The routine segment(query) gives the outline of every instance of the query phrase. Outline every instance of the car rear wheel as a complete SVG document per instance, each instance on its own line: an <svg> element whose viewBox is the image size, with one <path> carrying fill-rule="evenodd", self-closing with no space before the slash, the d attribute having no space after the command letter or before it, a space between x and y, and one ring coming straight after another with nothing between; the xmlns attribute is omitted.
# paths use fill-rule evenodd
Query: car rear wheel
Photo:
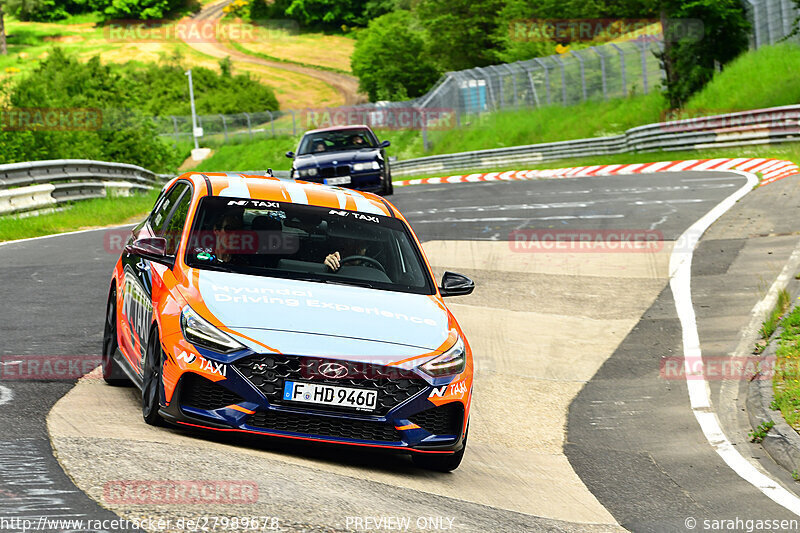
<svg viewBox="0 0 800 533"><path fill-rule="evenodd" d="M144 421L148 424L156 426L166 425L159 414L161 392L163 388L162 375L164 356L159 337L158 329L154 327L146 350L143 368L142 403L142 410Z"/></svg>
<svg viewBox="0 0 800 533"><path fill-rule="evenodd" d="M463 458L466 449L468 432L469 426L467 426L461 450L452 455L436 454L415 454L411 457L415 465L421 468L441 472L449 472L455 470L460 464Z"/></svg>
<svg viewBox="0 0 800 533"><path fill-rule="evenodd" d="M130 384L129 380L115 359L115 355L118 347L116 312L116 290L114 287L111 291L108 299L106 317L104 328L102 354L102 367L103 377L106 383L115 386L120 386Z"/></svg>

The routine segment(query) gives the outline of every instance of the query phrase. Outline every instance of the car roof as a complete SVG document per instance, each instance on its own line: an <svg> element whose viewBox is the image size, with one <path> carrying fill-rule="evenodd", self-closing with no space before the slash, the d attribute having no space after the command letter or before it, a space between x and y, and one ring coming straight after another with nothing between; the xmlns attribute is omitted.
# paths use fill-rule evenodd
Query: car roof
<svg viewBox="0 0 800 533"><path fill-rule="evenodd" d="M354 125L338 126L323 128L312 130L306 131L304 135L314 134L323 132L336 131L346 131L360 129L366 129L372 131L368 125L360 124L362 125Z"/></svg>
<svg viewBox="0 0 800 533"><path fill-rule="evenodd" d="M207 195L222 196L268 201L287 202L342 210L355 211L402 218L394 207L380 196L366 192L291 179L231 172L207 173L189 172L174 179L187 179Z"/></svg>

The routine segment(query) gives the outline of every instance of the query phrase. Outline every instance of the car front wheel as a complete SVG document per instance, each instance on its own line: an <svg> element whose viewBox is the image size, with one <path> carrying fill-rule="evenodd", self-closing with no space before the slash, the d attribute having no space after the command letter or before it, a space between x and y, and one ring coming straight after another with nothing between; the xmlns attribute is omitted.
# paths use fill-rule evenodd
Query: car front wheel
<svg viewBox="0 0 800 533"><path fill-rule="evenodd" d="M156 426L161 426L165 425L163 420L159 414L161 392L163 388L162 374L164 355L158 333L158 329L154 327L150 337L146 351L143 369L142 402L142 410L144 421L148 424Z"/></svg>

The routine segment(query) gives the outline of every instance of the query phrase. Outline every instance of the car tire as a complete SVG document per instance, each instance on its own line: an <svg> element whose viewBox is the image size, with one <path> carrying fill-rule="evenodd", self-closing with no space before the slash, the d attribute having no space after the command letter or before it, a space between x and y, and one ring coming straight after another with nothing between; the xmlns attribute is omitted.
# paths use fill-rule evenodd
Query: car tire
<svg viewBox="0 0 800 533"><path fill-rule="evenodd" d="M461 450L451 455L431 454L423 454L419 453L412 455L412 460L417 467L438 472L450 472L456 469L461 463L466 449L468 432L469 426L467 426Z"/></svg>
<svg viewBox="0 0 800 533"><path fill-rule="evenodd" d="M114 357L118 347L116 304L116 287L112 288L108 298L104 329L101 357L103 378L106 383L113 386L122 386L132 384Z"/></svg>
<svg viewBox="0 0 800 533"><path fill-rule="evenodd" d="M145 359L143 363L142 398L142 412L144 421L149 425L158 426L164 426L165 422L159 414L161 393L163 388L162 374L163 370L164 353L161 344L157 327L154 327L145 353Z"/></svg>
<svg viewBox="0 0 800 533"><path fill-rule="evenodd" d="M383 196L389 196L393 194L393 184L391 175L387 170L387 174L384 181L384 185L382 193Z"/></svg>

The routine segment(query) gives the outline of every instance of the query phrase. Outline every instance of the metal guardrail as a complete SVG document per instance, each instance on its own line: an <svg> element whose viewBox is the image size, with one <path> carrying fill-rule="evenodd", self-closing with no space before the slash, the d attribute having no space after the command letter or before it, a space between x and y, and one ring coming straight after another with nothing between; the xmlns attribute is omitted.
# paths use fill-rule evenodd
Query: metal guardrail
<svg viewBox="0 0 800 533"><path fill-rule="evenodd" d="M0 165L0 214L9 214L52 207L60 203L105 197L109 189L114 189L123 194L136 190L146 190L158 185L164 178L146 169L134 165L87 160L48 160Z"/></svg>
<svg viewBox="0 0 800 533"><path fill-rule="evenodd" d="M644 152L690 150L800 141L800 105L796 105L658 123L632 128L621 135L475 151L433 156L394 162L391 173L395 176L406 176L500 168L512 165L536 164L545 161L612 154Z"/></svg>

